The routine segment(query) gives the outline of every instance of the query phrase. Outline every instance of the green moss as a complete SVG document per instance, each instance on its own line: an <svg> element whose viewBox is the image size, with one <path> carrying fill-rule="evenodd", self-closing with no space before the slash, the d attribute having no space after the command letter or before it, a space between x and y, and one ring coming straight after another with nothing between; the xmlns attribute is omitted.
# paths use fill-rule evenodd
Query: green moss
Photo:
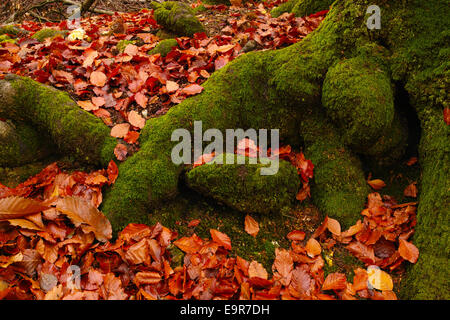
<svg viewBox="0 0 450 320"><path fill-rule="evenodd" d="M126 47L130 44L136 44L136 41L130 40L120 40L117 45L117 50L121 53L123 53Z"/></svg>
<svg viewBox="0 0 450 320"><path fill-rule="evenodd" d="M289 163L283 160L279 160L279 168L277 173L272 175L261 175L261 168L269 168L269 164L248 164L249 158L238 156L231 154L221 154L212 161L220 160L222 164L211 163L195 168L188 173L186 177L187 184L193 189L204 195L209 196L220 202L225 204L239 211L247 213L254 213L271 214L280 212L283 208L291 206L300 187L300 180L298 176L296 168ZM237 164L240 161L246 164Z"/></svg>
<svg viewBox="0 0 450 320"><path fill-rule="evenodd" d="M15 43L16 41L15 39L11 39L8 35L0 35L0 43Z"/></svg>
<svg viewBox="0 0 450 320"><path fill-rule="evenodd" d="M16 167L35 161L40 160L49 155L51 148L49 142L45 143L45 138L30 126L25 124L0 121L0 167Z"/></svg>
<svg viewBox="0 0 450 320"><path fill-rule="evenodd" d="M202 4L198 6L193 9L194 13L197 14L207 11L207 8Z"/></svg>
<svg viewBox="0 0 450 320"><path fill-rule="evenodd" d="M342 246L341 245L337 245L330 250L322 250L322 256L325 260L323 271L324 269L324 278L326 278L329 274L337 272L342 273L346 275L347 282L353 282L354 273L354 269L361 268L365 269L365 265Z"/></svg>
<svg viewBox="0 0 450 320"><path fill-rule="evenodd" d="M307 16L314 13L324 10L328 9L335 0L290 0L286 2L271 10L271 14L273 17L277 17L286 12L290 12L295 14L295 16L300 17Z"/></svg>
<svg viewBox="0 0 450 320"><path fill-rule="evenodd" d="M365 149L368 144L371 144L380 138L381 134L392 126L395 111L394 108L394 97L393 88L389 76L376 64L361 58L354 58L341 61L333 67L329 69L323 84L322 99L322 104L326 109L329 116L340 129L345 143L351 146L357 150Z"/></svg>
<svg viewBox="0 0 450 320"><path fill-rule="evenodd" d="M6 25L0 27L0 35L6 35L15 36L19 36L27 33L28 32L24 30L17 27L13 25Z"/></svg>
<svg viewBox="0 0 450 320"><path fill-rule="evenodd" d="M305 154L306 158L311 160L315 166L314 171L314 179L311 187L312 197L313 201L323 214L328 215L339 220L344 227L348 227L354 224L360 213L364 207L366 197L369 191L361 166L360 161L346 149L337 130L319 115L313 115L303 120L301 129L306 145Z"/></svg>
<svg viewBox="0 0 450 320"><path fill-rule="evenodd" d="M178 47L178 43L176 39L167 39L159 42L156 46L156 47L149 51L148 54L152 55L155 54L161 54L161 56L165 57L174 47Z"/></svg>
<svg viewBox="0 0 450 320"><path fill-rule="evenodd" d="M0 88L7 92L0 92L0 96L10 96L0 107L0 115L18 121L24 121L32 124L39 131L48 135L61 153L71 155L81 162L106 166L110 160L114 158L113 151L117 141L110 136L110 130L100 119L78 107L68 94L59 90L41 84L30 79L17 76L7 82L2 82Z"/></svg>
<svg viewBox="0 0 450 320"><path fill-rule="evenodd" d="M23 166L12 168L0 168L0 183L11 188L15 188L16 186L25 181L29 178L41 172L50 162L54 160L43 160L45 161L32 163Z"/></svg>
<svg viewBox="0 0 450 320"><path fill-rule="evenodd" d="M54 29L46 28L45 28L38 31L34 34L33 34L31 38L38 40L39 42L43 42L45 39L52 38L59 36L64 37L66 33L66 31L62 31Z"/></svg>
<svg viewBox="0 0 450 320"><path fill-rule="evenodd" d="M152 7L155 9L154 16L158 24L159 24L178 35L183 36L192 36L196 33L203 32L206 31L200 21L195 17L195 13L191 7L187 4L175 1L166 1L161 4L152 2Z"/></svg>

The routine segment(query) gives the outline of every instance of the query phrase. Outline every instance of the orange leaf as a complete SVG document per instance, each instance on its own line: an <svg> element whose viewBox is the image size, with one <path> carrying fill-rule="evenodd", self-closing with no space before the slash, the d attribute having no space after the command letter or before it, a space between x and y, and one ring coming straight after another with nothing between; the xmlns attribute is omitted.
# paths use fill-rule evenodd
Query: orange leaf
<svg viewBox="0 0 450 320"><path fill-rule="evenodd" d="M367 289L367 285L368 277L366 270L359 268L358 268L354 270L355 275L353 279L353 289L356 291Z"/></svg>
<svg viewBox="0 0 450 320"><path fill-rule="evenodd" d="M257 221L250 216L248 215L246 215L245 220L245 231L252 236L256 237L259 231L259 225Z"/></svg>
<svg viewBox="0 0 450 320"><path fill-rule="evenodd" d="M218 243L218 244L223 246L225 249L230 250L231 250L232 246L231 245L231 241L229 237L225 234L219 231L214 229L210 229L210 233L212 238L214 242Z"/></svg>
<svg viewBox="0 0 450 320"><path fill-rule="evenodd" d="M175 245L181 250L187 253L195 253L199 251L203 244L203 241L195 234L194 234L190 237L184 237L177 240L172 243Z"/></svg>
<svg viewBox="0 0 450 320"><path fill-rule="evenodd" d="M0 199L0 220L9 219L15 219L38 213L45 210L49 209L49 207L42 204L42 203L35 200L19 197L7 197L9 198Z"/></svg>
<svg viewBox="0 0 450 320"><path fill-rule="evenodd" d="M91 73L90 77L90 81L94 86L103 87L107 82L107 77L103 72L99 71L95 71Z"/></svg>
<svg viewBox="0 0 450 320"><path fill-rule="evenodd" d="M375 289L384 291L385 290L392 290L393 288L393 283L392 279L389 274L381 270L379 267L375 266L369 266L367 270L369 284Z"/></svg>
<svg viewBox="0 0 450 320"><path fill-rule="evenodd" d="M341 234L341 228L340 223L336 220L328 217L327 222L327 227L330 232L335 235L340 236Z"/></svg>
<svg viewBox="0 0 450 320"><path fill-rule="evenodd" d="M386 185L383 180L377 179L373 179L375 180L369 180L367 183L375 190L379 190L385 187Z"/></svg>
<svg viewBox="0 0 450 320"><path fill-rule="evenodd" d="M86 111L94 111L99 109L99 106L94 105L91 101L77 101L77 103L80 107Z"/></svg>
<svg viewBox="0 0 450 320"><path fill-rule="evenodd" d="M182 93L186 95L194 95L198 94L202 92L204 88L201 86L197 84L190 84L182 89Z"/></svg>
<svg viewBox="0 0 450 320"><path fill-rule="evenodd" d="M346 288L347 284L346 278L345 274L335 272L337 273L332 273L328 275L323 284L322 289L323 290L341 290Z"/></svg>
<svg viewBox="0 0 450 320"><path fill-rule="evenodd" d="M137 112L133 110L128 114L128 120L130 124L137 128L142 129L145 125L145 119Z"/></svg>
<svg viewBox="0 0 450 320"><path fill-rule="evenodd" d="M122 123L114 126L111 130L111 136L117 138L124 138L128 132L130 128L130 124L126 123Z"/></svg>
<svg viewBox="0 0 450 320"><path fill-rule="evenodd" d="M398 250L401 257L408 261L412 263L416 263L419 256L419 251L417 247L413 244L405 240L401 239L399 239L399 246Z"/></svg>
<svg viewBox="0 0 450 320"><path fill-rule="evenodd" d="M404 195L408 197L413 197L413 198L417 197L417 193L418 191L416 186L416 182L414 182L412 183L406 187L404 191Z"/></svg>
<svg viewBox="0 0 450 320"><path fill-rule="evenodd" d="M88 202L80 198L67 197L58 200L56 204L56 209L66 215L76 227L82 225L82 228L86 233L92 231L99 241L105 242L112 237L112 228L108 219L95 207Z"/></svg>
<svg viewBox="0 0 450 320"><path fill-rule="evenodd" d="M257 277L257 278L268 279L268 274L264 267L259 263L256 261L252 261L249 266L248 269L248 274L250 278Z"/></svg>
<svg viewBox="0 0 450 320"><path fill-rule="evenodd" d="M320 254L321 252L321 247L318 241L313 238L310 238L307 243L305 248L307 252L308 256L313 257Z"/></svg>
<svg viewBox="0 0 450 320"><path fill-rule="evenodd" d="M177 83L173 81L168 80L166 83L167 92L170 93L176 92L179 88L179 87L178 83Z"/></svg>

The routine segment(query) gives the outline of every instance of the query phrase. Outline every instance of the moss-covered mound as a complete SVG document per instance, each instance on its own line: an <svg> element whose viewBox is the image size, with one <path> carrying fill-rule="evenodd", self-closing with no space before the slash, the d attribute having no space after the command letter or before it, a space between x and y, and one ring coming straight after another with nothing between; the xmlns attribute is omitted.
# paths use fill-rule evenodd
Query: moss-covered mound
<svg viewBox="0 0 450 320"><path fill-rule="evenodd" d="M268 214L280 212L283 208L287 208L291 207L300 186L300 182L296 168L289 163L283 160L279 160L279 170L272 175L262 175L261 169L265 167L268 168L270 164L249 164L249 158L232 154L223 154L218 156L210 163L195 168L186 175L187 184L193 189L204 195L208 196L237 210L246 213L255 213ZM222 164L213 163L219 158ZM237 164L242 161L246 164Z"/></svg>
<svg viewBox="0 0 450 320"><path fill-rule="evenodd" d="M59 36L64 37L67 33L66 31L62 31L54 29L47 28L43 28L35 33L31 38L38 40L39 42L43 42L45 39L52 38Z"/></svg>
<svg viewBox="0 0 450 320"><path fill-rule="evenodd" d="M151 6L154 10L154 16L158 24L161 25L170 31L180 36L193 36L195 33L204 32L205 30L203 26L196 16L192 8L187 4L176 1L167 1L160 4L152 1Z"/></svg>
<svg viewBox="0 0 450 320"><path fill-rule="evenodd" d="M67 93L58 90L41 84L28 78L13 76L9 76L4 80L0 80L0 117L11 119L20 122L30 123L37 130L49 136L51 140L62 154L70 155L82 162L106 166L110 160L114 158L113 151L117 143L115 139L111 137L109 128L99 119L93 115L83 110L71 99Z"/></svg>
<svg viewBox="0 0 450 320"><path fill-rule="evenodd" d="M164 39L166 40L162 40L156 45L157 46L147 53L151 55L160 53L159 54L164 57L175 47L178 47L178 43L176 39Z"/></svg>
<svg viewBox="0 0 450 320"><path fill-rule="evenodd" d="M322 104L326 109L329 116L339 128L345 143L357 149L363 149L365 146L373 144L392 123L394 118L394 96L393 87L387 73L377 64L359 57L341 61L328 70L323 86L322 93Z"/></svg>
<svg viewBox="0 0 450 320"><path fill-rule="evenodd" d="M329 9L330 5L336 0L288 0L287 2L283 3L279 6L271 10L271 14L273 17L277 17L286 12L294 13L296 17L301 17L309 15L319 11Z"/></svg>
<svg viewBox="0 0 450 320"><path fill-rule="evenodd" d="M40 160L49 155L51 148L48 143L46 145L42 136L37 133L31 126L21 123L13 123L10 121L0 121L0 167L15 167L30 163L34 161Z"/></svg>
<svg viewBox="0 0 450 320"><path fill-rule="evenodd" d="M27 31L20 28L16 26L12 25L3 25L5 26L0 26L0 35L7 35L15 37L22 35L27 34Z"/></svg>

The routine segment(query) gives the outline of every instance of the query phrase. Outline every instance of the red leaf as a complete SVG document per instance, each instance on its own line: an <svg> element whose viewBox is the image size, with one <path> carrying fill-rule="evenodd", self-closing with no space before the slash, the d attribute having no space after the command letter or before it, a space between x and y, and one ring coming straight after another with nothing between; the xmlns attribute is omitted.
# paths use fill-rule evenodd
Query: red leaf
<svg viewBox="0 0 450 320"><path fill-rule="evenodd" d="M287 235L287 239L288 239L292 241L303 241L305 237L305 232L297 230L293 230Z"/></svg>
<svg viewBox="0 0 450 320"><path fill-rule="evenodd" d="M94 86L103 87L107 82L107 77L103 72L99 71L95 71L91 73L90 77L90 81Z"/></svg>

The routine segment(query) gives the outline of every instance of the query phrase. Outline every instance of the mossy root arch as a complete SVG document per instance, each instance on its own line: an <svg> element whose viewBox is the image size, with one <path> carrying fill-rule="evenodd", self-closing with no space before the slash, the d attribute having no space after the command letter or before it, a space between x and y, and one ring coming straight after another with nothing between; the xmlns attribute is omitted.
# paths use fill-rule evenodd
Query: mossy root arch
<svg viewBox="0 0 450 320"><path fill-rule="evenodd" d="M407 278L402 281L402 298L429 299L449 299L448 260L450 247L448 239L450 198L449 141L450 127L443 121L442 110L449 106L448 88L450 59L449 6L446 0L423 1L419 0L337 0L332 4L330 12L319 28L299 43L281 50L247 53L213 74L204 85L204 92L174 107L164 116L148 121L141 135L141 150L120 165L117 183L105 195L103 210L118 230L130 222L145 222L152 210L178 193L178 182L184 168L171 162L171 151L176 142L171 141L172 131L181 128L193 131L194 121L202 121L203 129L214 128L224 131L229 128L279 128L283 141L295 145L304 144L305 155L315 163L315 175L312 187L312 199L323 213L338 218L346 226L355 222L364 203L368 190L358 154L366 154L374 160L395 154L390 151L404 148L405 138L394 138L394 132L404 132L404 125L392 104L395 89L392 83L403 86L420 122L421 136L419 147L419 161L422 168L422 176L419 187L418 221L414 241L420 251L419 261L409 270ZM370 15L366 10L371 4L381 7L382 28L378 30L368 30L366 22ZM110 140L102 138L93 154L102 164L111 153ZM358 135L354 131L370 118L370 129ZM339 103L351 103L351 108L339 108ZM378 89L375 95L367 86ZM343 74L348 74L345 80L341 79Z"/></svg>

